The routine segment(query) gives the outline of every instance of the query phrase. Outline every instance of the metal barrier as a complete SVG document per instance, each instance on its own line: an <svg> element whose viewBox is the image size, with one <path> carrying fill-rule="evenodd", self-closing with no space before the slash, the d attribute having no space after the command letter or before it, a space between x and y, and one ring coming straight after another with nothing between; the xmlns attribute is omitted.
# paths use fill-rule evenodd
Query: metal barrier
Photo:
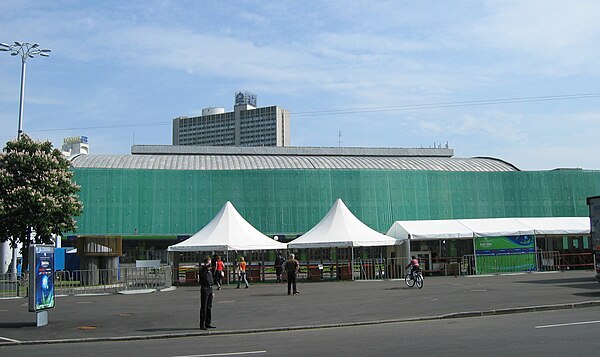
<svg viewBox="0 0 600 357"><path fill-rule="evenodd" d="M14 274L10 273L0 274L0 298L13 298L18 297L24 295L19 291L23 289L20 279L15 278Z"/></svg>
<svg viewBox="0 0 600 357"><path fill-rule="evenodd" d="M512 273L534 271L543 272L564 270L564 267L569 266L565 262L564 255L557 251L539 251L534 253L512 253L488 254L466 255L462 257L461 270L461 275L492 274ZM593 266L593 258L592 262L586 265L591 269Z"/></svg>
<svg viewBox="0 0 600 357"><path fill-rule="evenodd" d="M579 269L588 270L595 270L594 259L594 254L590 252L582 252L580 253L560 253L558 258L559 264L561 270L572 270Z"/></svg>
<svg viewBox="0 0 600 357"><path fill-rule="evenodd" d="M59 271L55 272L55 295L102 294L110 294L125 290L156 289L171 286L172 280L172 269L169 265L156 268L123 267L116 269L80 270L70 271Z"/></svg>
<svg viewBox="0 0 600 357"><path fill-rule="evenodd" d="M559 264L560 258L560 253L557 251L540 251L536 253L537 271L545 272L546 271L557 271L561 269Z"/></svg>
<svg viewBox="0 0 600 357"><path fill-rule="evenodd" d="M404 279L406 268L410 260L406 258L391 258L387 259L381 258L374 258L372 259L358 259L353 261L352 268L352 276L353 280L372 280L395 279Z"/></svg>

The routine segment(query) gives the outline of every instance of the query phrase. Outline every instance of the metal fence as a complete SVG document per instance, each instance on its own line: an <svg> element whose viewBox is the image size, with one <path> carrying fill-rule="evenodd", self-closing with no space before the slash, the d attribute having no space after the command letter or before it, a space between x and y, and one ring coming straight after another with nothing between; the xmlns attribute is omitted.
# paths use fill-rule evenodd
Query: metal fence
<svg viewBox="0 0 600 357"><path fill-rule="evenodd" d="M162 266L157 268L122 267L118 269L81 270L69 271L57 271L55 277L55 295L68 295L114 293L126 290L155 289L165 288L171 286L173 278L171 266Z"/></svg>
<svg viewBox="0 0 600 357"><path fill-rule="evenodd" d="M561 253L557 251L540 251L533 253L510 253L490 255L466 255L461 257L443 258L430 258L431 266L427 266L423 260L421 266L425 274L431 275L435 274L448 276L515 273L524 272L541 272L580 269L594 269L594 258L592 253ZM409 260L405 258L392 258L390 259L362 259L353 261L351 277L355 280L404 279Z"/></svg>
<svg viewBox="0 0 600 357"><path fill-rule="evenodd" d="M111 294L126 290L159 289L171 286L173 278L172 273L172 267L168 266L163 266L156 268L122 267L118 269L83 270L67 271L56 271L54 281L55 291L55 295L103 294ZM7 298L22 297L27 295L27 277L25 274L23 279L15 280L11 274L0 274L0 298Z"/></svg>
<svg viewBox="0 0 600 357"><path fill-rule="evenodd" d="M0 274L0 298L12 298L20 296L23 290L22 285L20 279L16 279L15 275L11 273L7 273L5 274Z"/></svg>

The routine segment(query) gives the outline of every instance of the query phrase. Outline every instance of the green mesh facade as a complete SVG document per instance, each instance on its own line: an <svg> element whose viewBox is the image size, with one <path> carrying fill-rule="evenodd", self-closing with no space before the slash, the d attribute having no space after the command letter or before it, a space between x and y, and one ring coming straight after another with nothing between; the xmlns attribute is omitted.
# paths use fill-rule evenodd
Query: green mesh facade
<svg viewBox="0 0 600 357"><path fill-rule="evenodd" d="M265 234L303 234L321 220L337 198L341 198L357 217L372 228L385 233L395 220L513 217L588 216L586 197L600 195L600 171L563 170L522 172L475 172L352 170L251 170L227 171L139 170L75 168L75 180L81 187L80 196L84 204L84 213L78 220L78 234L114 234L131 235L136 228L141 235L191 235L206 225L227 201L231 201L236 208L252 225Z"/></svg>

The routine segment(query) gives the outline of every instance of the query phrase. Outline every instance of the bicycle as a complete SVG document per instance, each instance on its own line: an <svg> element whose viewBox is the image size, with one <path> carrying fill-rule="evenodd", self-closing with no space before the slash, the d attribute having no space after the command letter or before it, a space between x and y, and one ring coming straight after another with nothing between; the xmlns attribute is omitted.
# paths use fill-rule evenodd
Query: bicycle
<svg viewBox="0 0 600 357"><path fill-rule="evenodd" d="M405 282L407 286L412 288L416 285L418 289L422 288L424 283L424 279L422 273L421 269L417 270L412 274L410 272L406 274L405 281Z"/></svg>

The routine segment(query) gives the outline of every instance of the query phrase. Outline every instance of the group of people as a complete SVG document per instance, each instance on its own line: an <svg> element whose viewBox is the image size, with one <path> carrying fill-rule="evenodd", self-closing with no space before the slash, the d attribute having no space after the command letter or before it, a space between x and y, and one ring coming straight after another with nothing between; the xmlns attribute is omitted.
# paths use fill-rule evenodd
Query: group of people
<svg viewBox="0 0 600 357"><path fill-rule="evenodd" d="M214 296L213 289L213 285L217 285L217 290L221 290L222 282L225 275L224 270L224 264L220 256L216 256L214 267L212 264L212 258L207 255L204 259L199 271L200 293L200 329L205 330L215 328L211 323L211 319L212 301ZM281 276L284 271L287 273L288 290L288 295L295 295L299 294L296 283L300 265L295 258L294 254L290 254L287 261L279 254L275 262L275 267L277 278L277 282L281 282ZM240 288L241 282L245 282L245 288L250 288L246 276L246 270L247 264L243 256L236 267L238 276L236 288Z"/></svg>

